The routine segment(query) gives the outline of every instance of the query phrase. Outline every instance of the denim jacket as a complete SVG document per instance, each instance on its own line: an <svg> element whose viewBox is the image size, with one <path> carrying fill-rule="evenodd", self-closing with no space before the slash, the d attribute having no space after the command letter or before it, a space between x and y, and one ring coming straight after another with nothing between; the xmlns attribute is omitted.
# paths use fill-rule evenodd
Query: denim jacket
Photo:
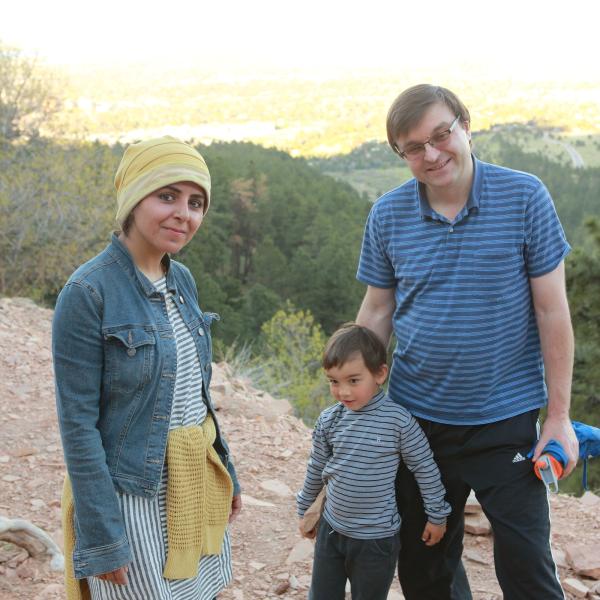
<svg viewBox="0 0 600 600"><path fill-rule="evenodd" d="M136 267L126 247L114 236L104 251L77 269L59 295L53 320L53 350L58 416L66 463L74 495L76 543L73 558L76 579L112 571L132 561L122 519L116 490L150 499L158 493L165 456L177 364L175 340L163 297ZM203 379L203 399L217 426L215 448L232 477L235 496L241 492L226 443L221 434L210 398L211 350L210 323L217 315L200 311L195 283L188 269L167 257L167 288L174 293L184 321L193 335L199 355Z"/></svg>

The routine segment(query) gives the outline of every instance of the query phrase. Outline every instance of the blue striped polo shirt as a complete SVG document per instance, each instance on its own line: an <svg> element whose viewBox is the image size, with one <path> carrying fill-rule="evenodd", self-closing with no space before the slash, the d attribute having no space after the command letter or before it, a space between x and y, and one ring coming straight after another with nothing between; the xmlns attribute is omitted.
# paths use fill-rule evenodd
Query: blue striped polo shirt
<svg viewBox="0 0 600 600"><path fill-rule="evenodd" d="M483 424L500 420L541 407L547 400L539 338L530 291L529 278L541 276L555 269L570 250L549 193L541 181L533 175L482 162L474 158L473 184L467 203L452 222L432 210L427 201L424 186L414 178L383 195L373 206L367 220L357 275L358 281L380 288L395 288L396 307L392 318L397 343L394 353L388 393L414 415L441 423L461 425Z"/></svg>

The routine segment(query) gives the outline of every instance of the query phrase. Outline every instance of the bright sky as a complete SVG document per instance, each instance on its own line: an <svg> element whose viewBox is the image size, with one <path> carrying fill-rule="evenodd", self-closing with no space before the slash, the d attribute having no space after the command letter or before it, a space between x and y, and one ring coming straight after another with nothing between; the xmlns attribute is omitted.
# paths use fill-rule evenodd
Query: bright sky
<svg viewBox="0 0 600 600"><path fill-rule="evenodd" d="M600 7L598 0L411 0L362 0L306 0L291 2L284 0L122 0L3 0L0 21L0 40L40 56L48 63L74 65L99 64L106 66L143 62L171 65L191 63L214 68L257 69L282 66L287 69L318 69L393 68L404 71L421 67L482 68L490 75L559 79L573 77L600 82L597 42Z"/></svg>

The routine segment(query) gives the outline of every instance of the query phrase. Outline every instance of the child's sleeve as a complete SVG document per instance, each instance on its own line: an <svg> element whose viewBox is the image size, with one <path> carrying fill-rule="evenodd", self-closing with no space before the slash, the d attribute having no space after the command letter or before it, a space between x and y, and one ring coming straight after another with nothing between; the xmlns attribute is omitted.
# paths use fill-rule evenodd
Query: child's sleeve
<svg viewBox="0 0 600 600"><path fill-rule="evenodd" d="M400 450L402 459L413 474L418 485L424 504L424 509L430 523L441 525L446 523L446 517L451 513L451 507L444 499L446 491L442 483L440 473L427 439L422 429L414 417L407 412L408 419L401 429L400 442Z"/></svg>
<svg viewBox="0 0 600 600"><path fill-rule="evenodd" d="M305 478L302 489L296 494L297 510L298 516L302 518L305 512L316 499L324 484L322 477L323 471L328 461L332 455L332 449L326 438L322 420L323 414L317 420L312 435L312 447Z"/></svg>

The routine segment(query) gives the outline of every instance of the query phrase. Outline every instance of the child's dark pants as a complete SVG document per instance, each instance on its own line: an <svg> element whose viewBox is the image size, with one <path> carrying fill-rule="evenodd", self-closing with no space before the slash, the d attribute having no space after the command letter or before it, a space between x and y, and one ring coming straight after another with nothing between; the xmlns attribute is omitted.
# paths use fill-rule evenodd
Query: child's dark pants
<svg viewBox="0 0 600 600"><path fill-rule="evenodd" d="M315 548L311 588L309 594L309 600L344 600L346 579L350 580L353 600L386 600L394 576L400 544L398 533L390 537L375 539L360 539L350 538L334 531L323 517L319 524Z"/></svg>

